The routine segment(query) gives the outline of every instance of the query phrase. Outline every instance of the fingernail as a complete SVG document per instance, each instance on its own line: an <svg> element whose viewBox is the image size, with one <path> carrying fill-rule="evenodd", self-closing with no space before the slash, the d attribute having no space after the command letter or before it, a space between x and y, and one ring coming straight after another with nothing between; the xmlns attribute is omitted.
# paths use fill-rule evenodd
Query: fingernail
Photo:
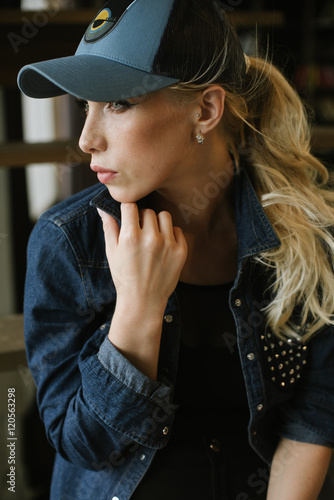
<svg viewBox="0 0 334 500"><path fill-rule="evenodd" d="M96 208L98 213L101 218L102 219L103 219L103 215L104 213L100 208Z"/></svg>

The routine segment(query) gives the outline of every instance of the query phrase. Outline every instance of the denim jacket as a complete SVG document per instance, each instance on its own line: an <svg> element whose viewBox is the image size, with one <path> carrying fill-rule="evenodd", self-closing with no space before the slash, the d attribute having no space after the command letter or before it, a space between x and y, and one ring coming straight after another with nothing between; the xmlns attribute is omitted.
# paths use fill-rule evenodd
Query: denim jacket
<svg viewBox="0 0 334 500"><path fill-rule="evenodd" d="M104 186L96 185L55 206L41 216L31 235L28 248L28 264L25 298L25 332L28 362L36 384L39 410L50 442L57 451L51 490L51 500L84 500L94 498L101 500L128 500L150 465L157 450L167 445L173 428L173 422L177 409L173 402L173 391L176 375L180 334L180 315L176 292L169 299L163 321L158 380L153 381L139 371L110 343L107 336L115 305L116 295L106 257L102 224L96 210L98 206L120 222L120 204L113 200ZM280 242L257 197L246 172L243 168L235 179L236 218L238 241L238 274L230 293L230 305L236 324L236 336L226 336L229 349L238 349L247 393L249 408L249 442L261 457L270 464L280 435L292 440L334 446L334 328L327 327L317 334L305 350L300 343L283 343L267 331L265 318L261 310L268 302L268 272L254 258L258 253L277 247Z"/></svg>

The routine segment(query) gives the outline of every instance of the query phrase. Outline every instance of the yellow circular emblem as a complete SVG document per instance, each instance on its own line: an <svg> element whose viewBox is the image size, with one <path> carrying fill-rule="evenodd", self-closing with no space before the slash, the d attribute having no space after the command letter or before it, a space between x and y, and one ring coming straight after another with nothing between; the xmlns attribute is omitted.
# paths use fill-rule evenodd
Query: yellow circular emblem
<svg viewBox="0 0 334 500"><path fill-rule="evenodd" d="M92 23L91 28L91 32L94 32L103 28L103 27L111 17L111 13L109 9L104 9L99 13Z"/></svg>

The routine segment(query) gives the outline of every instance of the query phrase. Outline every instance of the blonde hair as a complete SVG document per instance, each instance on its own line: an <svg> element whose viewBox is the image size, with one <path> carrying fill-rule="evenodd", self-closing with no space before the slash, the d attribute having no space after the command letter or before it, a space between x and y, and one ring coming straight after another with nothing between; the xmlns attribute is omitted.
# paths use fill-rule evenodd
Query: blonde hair
<svg viewBox="0 0 334 500"><path fill-rule="evenodd" d="M258 58L249 58L250 63L245 79L245 91L237 92L220 82L226 92L224 116L221 123L228 146L238 165L242 165L249 173L258 196L281 242L281 246L261 254L255 259L272 272L273 279L269 284L273 301L264 309L270 329L283 340L301 338L306 341L325 325L334 325L334 278L333 274L334 254L333 224L334 218L334 194L328 186L328 172L324 165L310 153L310 128L304 105L298 95L279 70L266 60ZM170 90L188 96L219 81L219 77L198 87L195 81L178 84Z"/></svg>

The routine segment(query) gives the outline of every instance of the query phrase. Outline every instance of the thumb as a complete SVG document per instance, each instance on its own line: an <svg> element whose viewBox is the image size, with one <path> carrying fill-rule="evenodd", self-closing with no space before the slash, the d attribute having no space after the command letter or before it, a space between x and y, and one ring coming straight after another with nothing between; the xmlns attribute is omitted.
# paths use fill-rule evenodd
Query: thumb
<svg viewBox="0 0 334 500"><path fill-rule="evenodd" d="M109 242L113 244L113 245L117 245L120 231L117 221L111 216L102 210L98 208L97 207L97 211L102 220L103 228L105 235L106 243Z"/></svg>

